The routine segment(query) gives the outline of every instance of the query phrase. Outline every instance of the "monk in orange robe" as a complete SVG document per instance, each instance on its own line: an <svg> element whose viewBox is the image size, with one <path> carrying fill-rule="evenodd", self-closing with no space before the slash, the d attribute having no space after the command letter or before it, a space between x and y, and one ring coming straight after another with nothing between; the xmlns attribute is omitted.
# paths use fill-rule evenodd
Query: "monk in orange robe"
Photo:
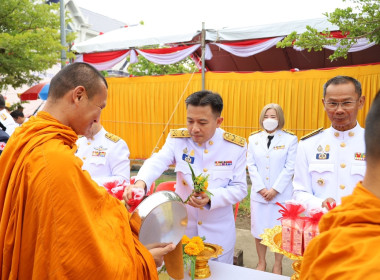
<svg viewBox="0 0 380 280"><path fill-rule="evenodd" d="M367 168L363 181L358 183L352 195L343 198L341 205L335 208L323 216L320 222L319 227L321 233L310 242L305 252L301 270L300 279L316 280L329 279L333 280L340 279L380 279L380 252L379 248L380 240L380 129L380 90L373 102L366 119L365 139Z"/></svg>
<svg viewBox="0 0 380 280"><path fill-rule="evenodd" d="M97 70L85 63L75 63L62 69L51 81L48 99L44 110L18 128L9 140L0 160L0 248L1 279L128 279L132 280L158 279L156 266L161 264L163 255L176 248L172 243L162 248L146 249L138 240L138 227L120 201L109 195L105 189L98 186L91 178L88 172L81 169L82 161L75 156L77 134L87 135L93 122L99 122L101 110L106 106L107 92L107 83Z"/></svg>

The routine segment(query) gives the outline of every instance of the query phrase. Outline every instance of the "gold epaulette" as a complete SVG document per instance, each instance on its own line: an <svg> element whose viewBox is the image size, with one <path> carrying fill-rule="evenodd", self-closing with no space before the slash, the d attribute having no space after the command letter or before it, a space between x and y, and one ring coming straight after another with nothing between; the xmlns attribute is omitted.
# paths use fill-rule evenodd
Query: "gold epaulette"
<svg viewBox="0 0 380 280"><path fill-rule="evenodd" d="M187 129L170 129L170 137L175 138L186 138L191 137L190 134Z"/></svg>
<svg viewBox="0 0 380 280"><path fill-rule="evenodd" d="M258 130L253 132L249 135L251 136L258 133L262 131L263 130Z"/></svg>
<svg viewBox="0 0 380 280"><path fill-rule="evenodd" d="M111 133L106 133L105 136L106 138L116 143L117 142L121 139L121 138Z"/></svg>
<svg viewBox="0 0 380 280"><path fill-rule="evenodd" d="M83 135L78 135L78 138L83 138L85 136Z"/></svg>
<svg viewBox="0 0 380 280"><path fill-rule="evenodd" d="M237 135L226 132L224 132L223 137L226 140L233 143L238 145L244 147L246 142L245 138Z"/></svg>
<svg viewBox="0 0 380 280"><path fill-rule="evenodd" d="M284 129L282 129L283 131L289 134L294 135L296 134L291 131Z"/></svg>
<svg viewBox="0 0 380 280"><path fill-rule="evenodd" d="M323 127L320 128L312 132L307 134L300 138L300 140L304 140L320 133L323 129Z"/></svg>

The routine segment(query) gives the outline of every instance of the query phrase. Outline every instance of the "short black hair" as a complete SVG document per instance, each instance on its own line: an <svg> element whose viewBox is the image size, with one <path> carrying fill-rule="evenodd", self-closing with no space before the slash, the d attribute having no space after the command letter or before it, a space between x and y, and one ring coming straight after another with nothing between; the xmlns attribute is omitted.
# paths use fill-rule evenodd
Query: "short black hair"
<svg viewBox="0 0 380 280"><path fill-rule="evenodd" d="M217 93L215 93L211 91L206 90L202 90L202 91L195 92L187 97L185 101L187 109L188 105L197 106L206 106L210 105L212 109L212 111L215 115L220 116L223 109L223 101L221 96Z"/></svg>
<svg viewBox="0 0 380 280"><path fill-rule="evenodd" d="M89 64L80 62L77 62L66 66L57 73L51 80L49 89L48 98L59 99L63 97L68 91L73 89L79 86L83 86L86 90L90 99L93 97L100 83L104 83L108 89L108 85L102 74L95 68Z"/></svg>
<svg viewBox="0 0 380 280"><path fill-rule="evenodd" d="M325 83L323 87L323 96L325 99L327 87L332 84L334 85L350 83L350 82L354 84L355 88L355 92L357 93L360 98L362 94L362 92L361 83L357 80L351 77L347 76L337 76L332 78Z"/></svg>
<svg viewBox="0 0 380 280"><path fill-rule="evenodd" d="M369 111L366 118L365 127L365 136L366 156L366 160L380 161L380 144L379 146L380 141L380 89L376 95L373 101Z"/></svg>
<svg viewBox="0 0 380 280"><path fill-rule="evenodd" d="M4 109L5 107L5 103L6 105L4 97L0 94L0 109Z"/></svg>
<svg viewBox="0 0 380 280"><path fill-rule="evenodd" d="M17 119L19 117L24 117L24 115L22 111L18 110L15 110L11 112L10 115L15 119Z"/></svg>

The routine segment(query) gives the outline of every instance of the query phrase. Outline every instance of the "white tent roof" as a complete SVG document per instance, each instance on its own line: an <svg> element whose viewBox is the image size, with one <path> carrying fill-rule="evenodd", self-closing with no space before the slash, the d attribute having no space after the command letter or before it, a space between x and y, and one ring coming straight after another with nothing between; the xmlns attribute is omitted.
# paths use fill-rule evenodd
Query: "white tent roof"
<svg viewBox="0 0 380 280"><path fill-rule="evenodd" d="M72 49L80 53L87 53L107 51L124 50L133 47L139 47L149 45L174 43L175 42L184 42L191 41L194 37L200 33L200 31L194 30L189 31L189 30L176 31L169 28L171 27L164 28L156 26L152 26L138 25L114 30L74 45Z"/></svg>
<svg viewBox="0 0 380 280"><path fill-rule="evenodd" d="M164 44L180 42L188 42L201 33L195 28L191 28L179 31L169 27L150 26L140 25L115 30L104 34L83 42L74 45L72 50L82 53L87 53L107 51L122 50L128 49L132 47L139 47L147 45ZM206 30L206 41L232 41L283 36L289 34L293 31L300 33L306 31L306 26L308 25L320 31L327 29L332 30L338 30L338 27L331 24L324 18L319 18L315 19L302 20L294 21L255 26L236 28L227 28L216 30Z"/></svg>
<svg viewBox="0 0 380 280"><path fill-rule="evenodd" d="M305 32L307 25L320 31L327 30L338 30L338 27L328 22L326 18L317 18L315 19L301 20L286 22L282 22L270 24L237 28L228 28L217 30L207 31L206 40L213 41L233 41L242 40L274 37L285 36L295 31L299 34Z"/></svg>

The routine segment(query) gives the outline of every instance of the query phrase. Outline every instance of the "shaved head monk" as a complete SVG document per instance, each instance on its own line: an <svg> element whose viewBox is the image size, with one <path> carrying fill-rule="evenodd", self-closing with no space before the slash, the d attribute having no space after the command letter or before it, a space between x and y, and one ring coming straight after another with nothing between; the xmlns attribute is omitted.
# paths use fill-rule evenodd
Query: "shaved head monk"
<svg viewBox="0 0 380 280"><path fill-rule="evenodd" d="M103 76L93 67L84 63L74 63L62 69L51 81L47 103L43 110L33 117L15 132L2 153L0 163L0 263L1 279L128 279L158 279L156 265L161 265L163 256L176 247L172 244L148 250L138 240L138 230L135 222L120 201L109 195L105 189L98 186L91 178L88 172L82 170L82 161L75 156L77 135L88 135L91 131L92 124L98 122L107 100L107 83Z"/></svg>
<svg viewBox="0 0 380 280"><path fill-rule="evenodd" d="M352 195L342 198L342 204L324 215L319 223L320 233L308 246L304 255L300 279L335 279L380 279L380 252L379 248L380 240L380 129L380 90L374 99L366 119L365 134L365 141L367 169L363 181L358 183Z"/></svg>

